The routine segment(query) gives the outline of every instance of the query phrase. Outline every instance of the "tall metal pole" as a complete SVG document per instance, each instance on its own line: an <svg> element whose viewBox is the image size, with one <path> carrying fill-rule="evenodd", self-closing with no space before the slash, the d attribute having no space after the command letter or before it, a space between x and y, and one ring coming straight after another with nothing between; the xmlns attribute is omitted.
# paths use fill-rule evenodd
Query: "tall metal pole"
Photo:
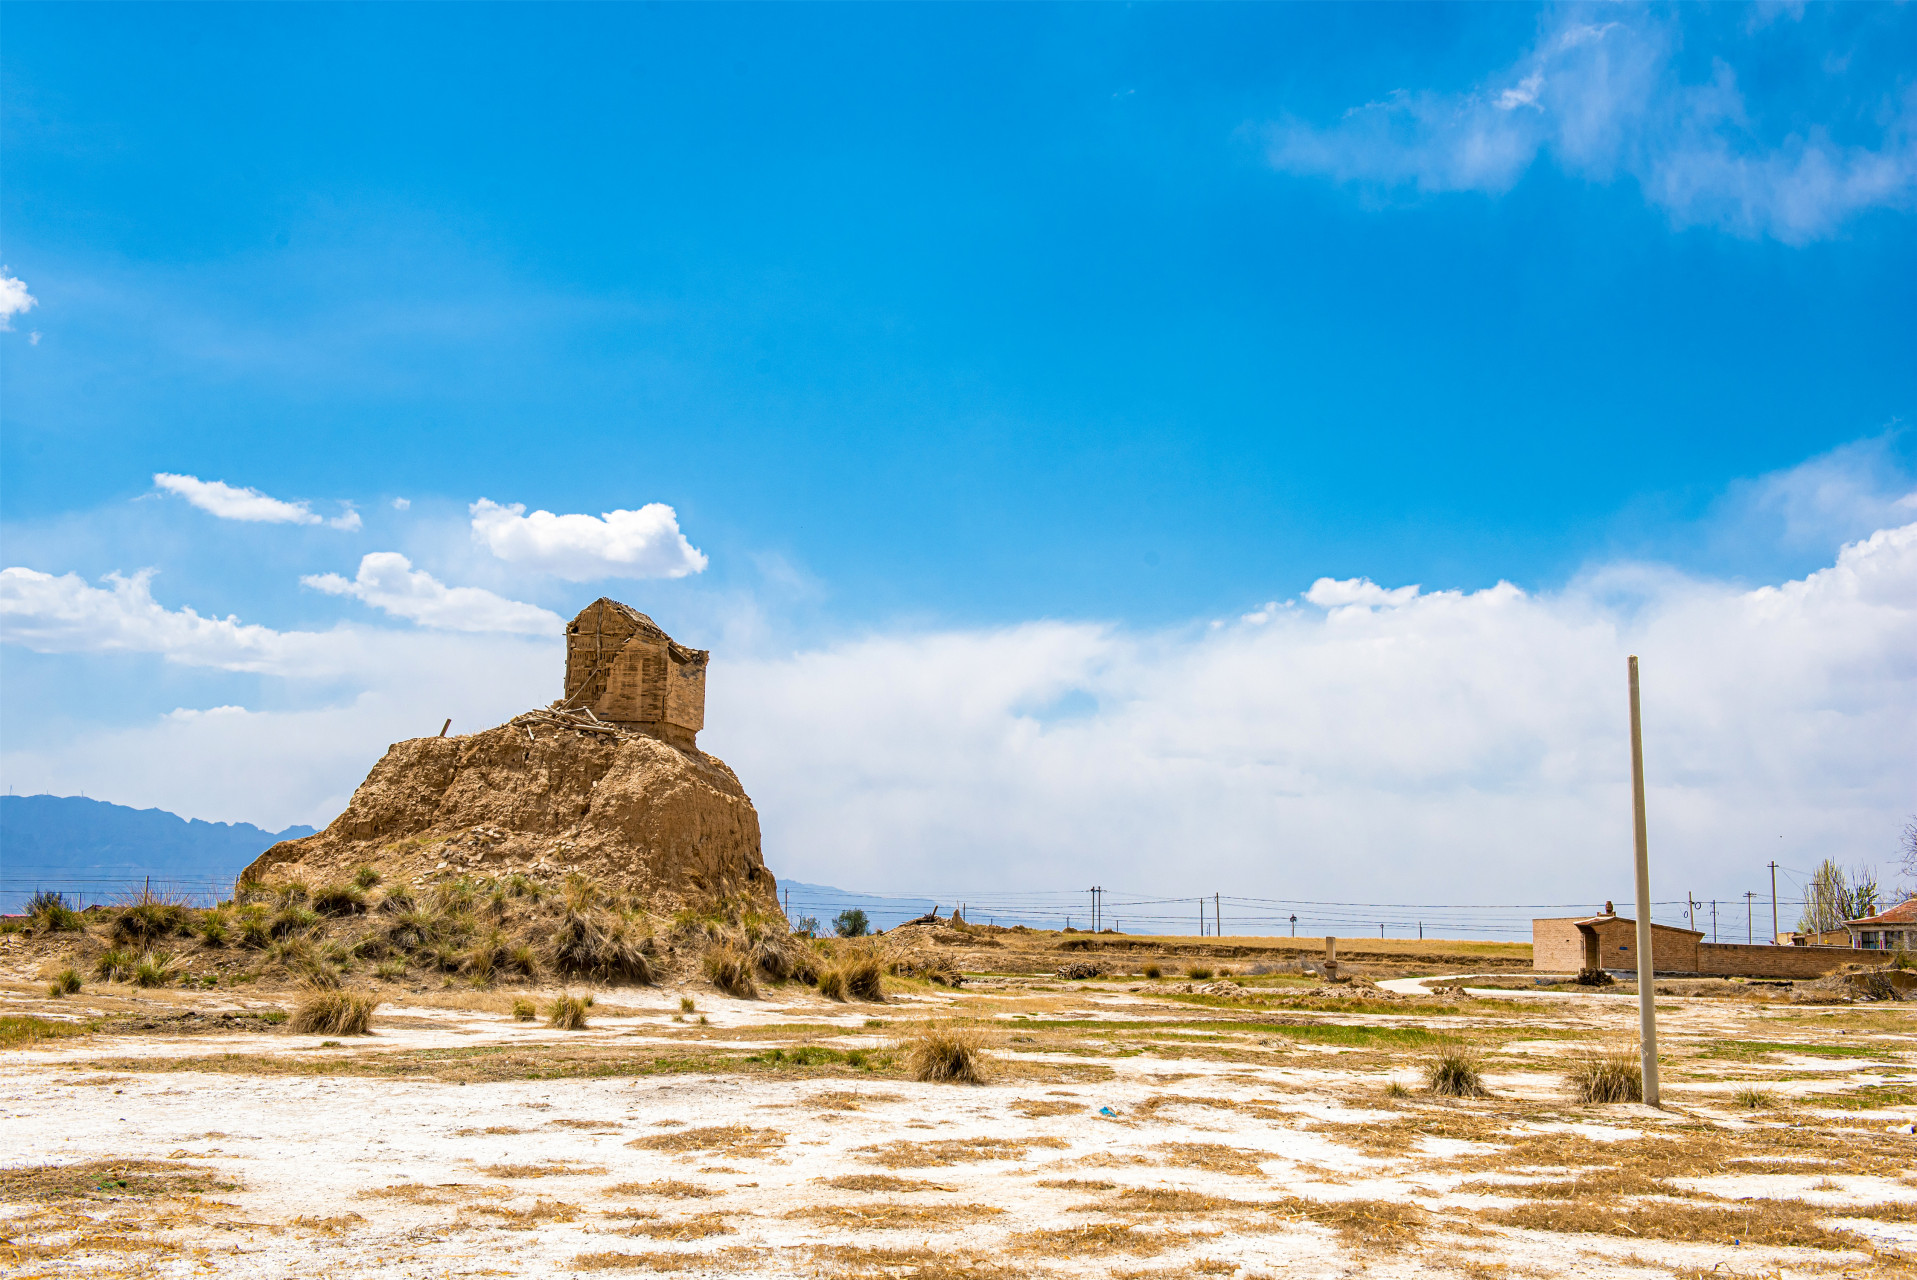
<svg viewBox="0 0 1917 1280"><path fill-rule="evenodd" d="M1628 672L1632 766L1639 1002L1640 1012L1642 1091L1645 1104L1660 1106L1656 1044L1653 936L1652 930L1639 685L1638 658L1632 654L1628 659Z"/></svg>
<svg viewBox="0 0 1917 1280"><path fill-rule="evenodd" d="M1777 941L1779 929L1778 908L1776 881L1777 862L1773 860L1769 864L1771 879L1771 894L1773 901L1773 928L1771 938L1773 945Z"/></svg>

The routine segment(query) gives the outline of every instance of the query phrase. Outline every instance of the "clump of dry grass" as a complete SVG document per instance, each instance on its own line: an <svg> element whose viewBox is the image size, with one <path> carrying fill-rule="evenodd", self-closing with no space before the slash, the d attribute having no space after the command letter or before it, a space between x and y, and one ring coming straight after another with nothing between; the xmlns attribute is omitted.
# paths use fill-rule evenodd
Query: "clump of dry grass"
<svg viewBox="0 0 1917 1280"><path fill-rule="evenodd" d="M1160 980L1163 976L1163 968L1158 964L1152 963L1146 965L1143 970L1143 977L1149 980Z"/></svg>
<svg viewBox="0 0 1917 1280"><path fill-rule="evenodd" d="M1018 1139L977 1138L940 1140L922 1143L897 1141L883 1145L859 1148L857 1155L888 1168L942 1166L968 1162L1021 1159L1030 1148L1064 1148L1067 1144L1059 1139L1047 1137L1031 1137Z"/></svg>
<svg viewBox="0 0 1917 1280"><path fill-rule="evenodd" d="M160 895L144 892L125 901L115 910L111 926L115 941L146 946L169 934L186 931L189 918L185 903Z"/></svg>
<svg viewBox="0 0 1917 1280"><path fill-rule="evenodd" d="M951 1226L973 1224L989 1220L1005 1211L995 1206L975 1204L878 1202L837 1205L812 1205L789 1211L782 1216L789 1220L810 1220L822 1226L853 1230L876 1230L910 1228L935 1230Z"/></svg>
<svg viewBox="0 0 1917 1280"><path fill-rule="evenodd" d="M824 1185L841 1191L907 1193L929 1191L949 1192L958 1189L952 1186L916 1179L906 1179L891 1175L871 1174L845 1175L819 1181Z"/></svg>
<svg viewBox="0 0 1917 1280"><path fill-rule="evenodd" d="M177 976L173 958L168 952L146 952L133 967L132 979L135 985L146 988L165 986Z"/></svg>
<svg viewBox="0 0 1917 1280"><path fill-rule="evenodd" d="M883 1002L884 998L881 966L876 957L868 953L849 956L842 966L847 992L851 997L870 1002Z"/></svg>
<svg viewBox="0 0 1917 1280"><path fill-rule="evenodd" d="M786 1136L780 1130L755 1128L744 1125L723 1125L678 1130L669 1133L634 1139L625 1145L633 1148L672 1152L713 1151L735 1157L750 1157L762 1155L783 1145Z"/></svg>
<svg viewBox="0 0 1917 1280"><path fill-rule="evenodd" d="M555 1176L593 1176L606 1174L607 1170L604 1166L588 1165L562 1160L553 1160L537 1163L505 1163L480 1167L480 1172L492 1177L508 1179L525 1179Z"/></svg>
<svg viewBox="0 0 1917 1280"><path fill-rule="evenodd" d="M363 889L355 883L325 885L312 893L310 900L311 909L321 915L338 917L358 914L366 910L366 901Z"/></svg>
<svg viewBox="0 0 1917 1280"><path fill-rule="evenodd" d="M1204 981L1213 978L1213 969L1203 966L1193 966L1187 969L1187 977L1195 981Z"/></svg>
<svg viewBox="0 0 1917 1280"><path fill-rule="evenodd" d="M588 1024L588 1012L592 1002L591 995L577 996L567 993L555 997L549 1008L548 1025L556 1029L572 1031L586 1029Z"/></svg>
<svg viewBox="0 0 1917 1280"><path fill-rule="evenodd" d="M976 1028L958 1024L922 1023L901 1043L906 1069L914 1079L922 1082L983 1083L985 1076L984 1038Z"/></svg>
<svg viewBox="0 0 1917 1280"><path fill-rule="evenodd" d="M369 1035L372 1016L381 1001L367 994L338 990L313 993L300 1003L289 1021L289 1028L296 1033L338 1035Z"/></svg>
<svg viewBox="0 0 1917 1280"><path fill-rule="evenodd" d="M128 953L117 948L111 948L98 956L93 967L96 980L115 982L126 981L131 978L137 961Z"/></svg>
<svg viewBox="0 0 1917 1280"><path fill-rule="evenodd" d="M1011 1109L1028 1118L1036 1118L1079 1113L1085 1109L1082 1104L1069 1102L1040 1099L1021 1099L1014 1100L1011 1104Z"/></svg>
<svg viewBox="0 0 1917 1280"><path fill-rule="evenodd" d="M679 1180L656 1180L648 1183L626 1182L606 1188L603 1194L609 1196L622 1195L645 1195L669 1198L708 1198L718 1193L699 1185Z"/></svg>
<svg viewBox="0 0 1917 1280"><path fill-rule="evenodd" d="M654 1239L683 1241L736 1233L736 1229L725 1222L719 1213L705 1213L682 1219L655 1221L643 1221L622 1229L620 1234L648 1237Z"/></svg>
<svg viewBox="0 0 1917 1280"><path fill-rule="evenodd" d="M1568 1078L1574 1093L1581 1102L1596 1104L1642 1101L1642 1066L1635 1054L1627 1050L1614 1050L1606 1052L1590 1052L1575 1063Z"/></svg>
<svg viewBox="0 0 1917 1280"><path fill-rule="evenodd" d="M1732 1097L1732 1101L1737 1106L1752 1110L1771 1109L1777 1104L1775 1098L1770 1092L1747 1086L1738 1090ZM1641 1096L1641 1092L1634 1096L1634 1100Z"/></svg>
<svg viewBox="0 0 1917 1280"><path fill-rule="evenodd" d="M834 1000L843 1001L847 999L847 986L844 972L835 966L820 971L817 978L817 989L821 995Z"/></svg>
<svg viewBox="0 0 1917 1280"><path fill-rule="evenodd" d="M82 987L82 981L76 969L69 967L59 972L48 987L48 995L56 998L79 992Z"/></svg>
<svg viewBox="0 0 1917 1280"><path fill-rule="evenodd" d="M741 999L756 999L759 993L753 975L753 962L736 947L726 944L707 950L702 959L702 969L707 980L724 992Z"/></svg>
<svg viewBox="0 0 1917 1280"><path fill-rule="evenodd" d="M1444 1096L1477 1098L1487 1096L1482 1081L1480 1060L1475 1052L1462 1045L1449 1045L1441 1048L1425 1067L1426 1086L1434 1093Z"/></svg>
<svg viewBox="0 0 1917 1280"><path fill-rule="evenodd" d="M512 1004L512 1014L515 1021L522 1022L531 1022L536 1020L537 1013L535 1003L530 999L523 997L515 997Z"/></svg>
<svg viewBox="0 0 1917 1280"><path fill-rule="evenodd" d="M1259 1177L1263 1175L1262 1162L1272 1157L1267 1153L1247 1150L1214 1143L1167 1143L1155 1147L1167 1164L1243 1176Z"/></svg>
<svg viewBox="0 0 1917 1280"><path fill-rule="evenodd" d="M651 986L657 981L647 949L652 939L638 936L631 925L595 908L591 892L568 886L569 905L550 938L548 948L553 967L562 974L588 978L604 982L631 982Z"/></svg>

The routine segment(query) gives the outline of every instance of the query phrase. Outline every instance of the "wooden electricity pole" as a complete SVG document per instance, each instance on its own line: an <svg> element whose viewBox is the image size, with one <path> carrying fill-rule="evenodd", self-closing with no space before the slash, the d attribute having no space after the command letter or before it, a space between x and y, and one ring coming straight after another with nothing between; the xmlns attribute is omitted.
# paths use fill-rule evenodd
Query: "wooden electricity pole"
<svg viewBox="0 0 1917 1280"><path fill-rule="evenodd" d="M1634 821L1639 1003L1640 1008L1642 1100L1650 1106L1660 1106L1656 1044L1653 936L1648 861L1648 847L1642 743L1638 659L1634 654L1628 658L1628 673Z"/></svg>
<svg viewBox="0 0 1917 1280"><path fill-rule="evenodd" d="M1777 862L1773 860L1769 864L1771 880L1771 891L1773 910L1773 925L1771 941L1774 945L1777 941L1779 928L1778 908L1776 884L1776 873L1778 866Z"/></svg>

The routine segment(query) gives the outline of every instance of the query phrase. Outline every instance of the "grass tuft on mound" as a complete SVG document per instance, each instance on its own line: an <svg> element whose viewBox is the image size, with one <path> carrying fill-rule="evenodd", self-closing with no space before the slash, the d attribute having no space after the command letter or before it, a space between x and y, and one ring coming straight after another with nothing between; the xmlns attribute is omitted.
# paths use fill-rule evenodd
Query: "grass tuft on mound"
<svg viewBox="0 0 1917 1280"><path fill-rule="evenodd" d="M1443 1096L1476 1098L1488 1096L1482 1082L1480 1061L1476 1053L1462 1045L1449 1045L1440 1049L1426 1065L1425 1074L1427 1087L1434 1093Z"/></svg>
<svg viewBox="0 0 1917 1280"><path fill-rule="evenodd" d="M333 990L311 994L297 1007L288 1025L295 1033L338 1035L369 1035L372 1016L381 1001L369 995L356 992Z"/></svg>
<svg viewBox="0 0 1917 1280"><path fill-rule="evenodd" d="M974 1027L949 1024L927 1023L918 1027L902 1044L906 1068L913 1078L922 1082L983 1083L985 1075L983 1037Z"/></svg>
<svg viewBox="0 0 1917 1280"><path fill-rule="evenodd" d="M1586 1055L1575 1064L1568 1076L1572 1089L1579 1100L1586 1103L1601 1104L1643 1101L1641 1064L1635 1054L1626 1049L1607 1052L1593 1052Z"/></svg>

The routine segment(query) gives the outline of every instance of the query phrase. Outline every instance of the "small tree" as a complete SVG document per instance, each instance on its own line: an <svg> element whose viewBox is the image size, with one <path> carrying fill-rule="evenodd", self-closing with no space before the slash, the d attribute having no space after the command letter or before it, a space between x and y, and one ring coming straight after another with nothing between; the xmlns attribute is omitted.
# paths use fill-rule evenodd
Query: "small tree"
<svg viewBox="0 0 1917 1280"><path fill-rule="evenodd" d="M799 918L794 927L794 932L809 936L815 936L819 934L821 928L819 920L815 916L807 915Z"/></svg>
<svg viewBox="0 0 1917 1280"><path fill-rule="evenodd" d="M834 930L838 936L848 938L862 937L868 933L869 923L865 912L861 909L849 908L839 913L834 920Z"/></svg>
<svg viewBox="0 0 1917 1280"><path fill-rule="evenodd" d="M1917 814L1913 816L1901 833L1899 845L1899 859L1906 881L1901 890L1907 895L1917 896Z"/></svg>
<svg viewBox="0 0 1917 1280"><path fill-rule="evenodd" d="M1821 933L1840 929L1844 921L1876 914L1879 903L1879 889L1875 873L1867 867L1860 867L1847 874L1835 860L1827 858L1820 863L1807 885L1804 911L1799 923L1800 932Z"/></svg>

